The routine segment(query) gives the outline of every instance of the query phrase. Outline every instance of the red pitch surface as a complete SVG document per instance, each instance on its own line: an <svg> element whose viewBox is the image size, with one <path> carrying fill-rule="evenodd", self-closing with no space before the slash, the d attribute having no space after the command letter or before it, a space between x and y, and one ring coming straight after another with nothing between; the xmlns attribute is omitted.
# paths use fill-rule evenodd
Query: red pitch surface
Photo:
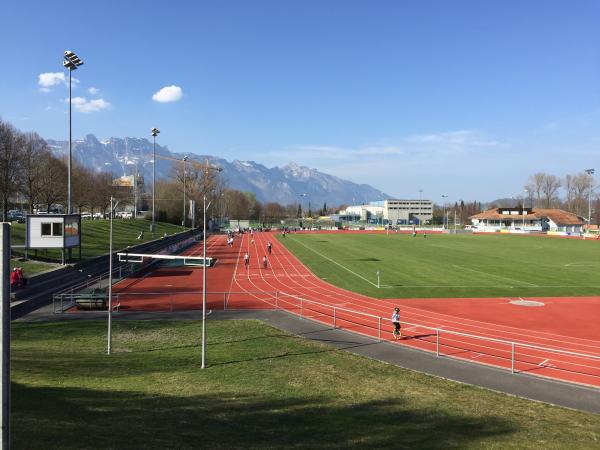
<svg viewBox="0 0 600 450"><path fill-rule="evenodd" d="M515 305L508 298L428 299L376 299L339 288L319 279L276 239L274 233L247 233L235 238L233 247L226 246L226 236L211 236L207 242L207 255L218 260L215 266L207 269L207 305L209 309L259 308L268 309L279 308L318 321L355 332L394 341L390 319L394 305L400 306L403 338L396 343L475 362L566 381L600 387L600 328L596 324L600 309L600 297L548 298L527 298L544 303L540 307ZM120 310L177 310L201 309L202 268L180 267L158 269L136 278L129 279L115 286ZM185 252L190 255L202 254L201 244ZM247 251L250 258L250 267L244 268L244 255ZM272 254L267 253L267 241L272 242ZM268 256L267 268L263 267L262 256Z"/></svg>

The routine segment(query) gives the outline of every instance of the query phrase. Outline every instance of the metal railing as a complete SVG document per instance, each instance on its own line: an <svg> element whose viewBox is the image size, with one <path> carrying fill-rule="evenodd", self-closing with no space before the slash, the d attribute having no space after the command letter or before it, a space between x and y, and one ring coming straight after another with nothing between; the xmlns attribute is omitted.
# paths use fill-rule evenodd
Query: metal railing
<svg viewBox="0 0 600 450"><path fill-rule="evenodd" d="M86 280L53 294L53 313L61 313L75 305L74 302L69 301L75 296L91 287L95 287L100 288L105 287L104 284L108 287L109 273L108 271L93 277L88 276ZM136 272L131 263L127 263L114 268L113 271L113 285Z"/></svg>
<svg viewBox="0 0 600 450"><path fill-rule="evenodd" d="M526 367L536 366L541 368L548 367L566 372L576 372L595 377L600 381L600 355L569 351L564 349L508 340L444 329L443 328L402 321L402 328L417 328L431 332L415 338L434 345L435 350L423 350L435 352L436 356L455 356L450 351L443 352L441 348L451 348L464 352L472 352L510 361L510 370L512 374L525 371L516 369L517 362ZM392 330L391 322L379 316L347 308L305 299L295 295L279 292L276 298L275 307L303 317L307 317L307 311L313 311L322 316L308 318L324 323L330 323L322 317L329 317L334 328L350 328L339 325L340 320L368 329L366 330L353 329L350 331L370 337L374 335L381 341L383 332ZM573 358L576 361L560 361L561 366L543 364L552 355L561 355ZM441 336L448 335L468 339L455 342L441 342ZM480 345L469 341L481 341L506 347L492 347L484 348ZM340 312L345 312L356 316L353 321L348 318L340 318ZM532 350L543 354L518 354L517 350ZM490 364L505 369L509 368L499 364ZM297 302L284 300L285 296L293 299ZM390 322L390 326L382 327L382 323ZM285 303L290 304L291 308L284 308ZM367 321L359 319L366 318L371 320L371 324ZM435 337L434 341L426 340ZM598 365L588 365L595 362ZM331 314L326 314L329 309Z"/></svg>

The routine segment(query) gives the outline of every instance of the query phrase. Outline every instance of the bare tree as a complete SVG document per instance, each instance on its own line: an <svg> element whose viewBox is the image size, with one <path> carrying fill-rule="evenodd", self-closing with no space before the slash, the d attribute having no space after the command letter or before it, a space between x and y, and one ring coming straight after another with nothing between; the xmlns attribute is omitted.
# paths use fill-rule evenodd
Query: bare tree
<svg viewBox="0 0 600 450"><path fill-rule="evenodd" d="M51 154L45 141L35 132L25 134L25 145L23 149L22 161L23 175L23 187L28 199L28 209L29 213L33 213L35 205L39 203L41 192L43 188L42 181L43 160Z"/></svg>
<svg viewBox="0 0 600 450"><path fill-rule="evenodd" d="M565 197L566 209L569 211L573 211L574 201L576 197L574 185L574 180L575 176L573 175L567 174L564 179L563 187L565 192Z"/></svg>
<svg viewBox="0 0 600 450"><path fill-rule="evenodd" d="M0 195L2 202L2 215L4 222L8 219L7 215L9 207L9 199L11 195L17 192L22 185L23 179L23 148L25 145L25 139L23 135L11 125L5 122L0 121Z"/></svg>
<svg viewBox="0 0 600 450"><path fill-rule="evenodd" d="M535 194L536 202L536 206L538 206L542 197L543 190L543 186L546 180L547 174L539 172L531 176L529 183L525 187L530 193Z"/></svg>
<svg viewBox="0 0 600 450"><path fill-rule="evenodd" d="M67 167L63 162L53 156L49 153L46 153L41 156L40 163L41 169L39 179L40 186L39 197L40 202L45 204L47 212L49 213L52 205L66 199L66 184L58 182L65 179L67 175Z"/></svg>
<svg viewBox="0 0 600 450"><path fill-rule="evenodd" d="M543 181L541 186L544 197L544 203L546 208L550 208L555 200L557 199L557 194L561 186L561 179L553 175L549 174L545 174Z"/></svg>

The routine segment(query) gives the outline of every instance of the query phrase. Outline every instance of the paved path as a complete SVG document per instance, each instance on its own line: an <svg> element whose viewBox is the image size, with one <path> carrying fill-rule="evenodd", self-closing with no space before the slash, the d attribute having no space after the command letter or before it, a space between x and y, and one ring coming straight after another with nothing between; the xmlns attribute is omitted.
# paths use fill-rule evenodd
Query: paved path
<svg viewBox="0 0 600 450"><path fill-rule="evenodd" d="M509 371L444 357L437 357L433 354L376 340L368 337L337 329L281 311L254 310L252 311L212 311L208 319L234 320L239 319L256 319L276 327L311 340L331 345L339 349L408 369L529 399L600 414L600 389L570 384L520 373L512 375ZM163 313L132 312L112 314L115 320L145 320L202 319L201 311L183 312ZM55 315L51 313L51 308L47 307L33 312L17 321L33 322L53 320L65 320L98 319L106 317L106 312L91 312Z"/></svg>

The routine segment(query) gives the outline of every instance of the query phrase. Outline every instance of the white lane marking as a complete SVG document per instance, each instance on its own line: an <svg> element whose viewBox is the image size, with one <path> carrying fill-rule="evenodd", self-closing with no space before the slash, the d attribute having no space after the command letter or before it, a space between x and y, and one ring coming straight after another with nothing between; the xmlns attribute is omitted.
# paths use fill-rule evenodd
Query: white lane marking
<svg viewBox="0 0 600 450"><path fill-rule="evenodd" d="M291 238L293 241L298 243L301 245L317 254L323 258L337 265L345 270L362 279L370 284L375 287L377 286L376 284L359 274L344 266L336 261L317 251L303 243L293 238Z"/></svg>

